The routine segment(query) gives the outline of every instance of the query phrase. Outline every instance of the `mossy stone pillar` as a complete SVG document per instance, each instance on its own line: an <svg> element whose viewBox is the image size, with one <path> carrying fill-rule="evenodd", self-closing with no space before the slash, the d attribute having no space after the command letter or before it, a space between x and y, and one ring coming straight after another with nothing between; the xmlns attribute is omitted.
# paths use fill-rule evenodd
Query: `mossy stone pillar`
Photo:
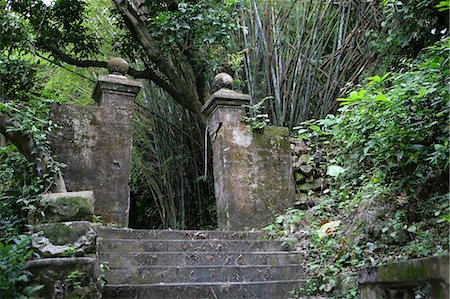
<svg viewBox="0 0 450 299"><path fill-rule="evenodd" d="M288 133L287 128L267 127L258 132L251 132L241 121L246 111L244 105L249 105L251 101L250 96L231 90L234 80L228 75L223 73L216 76L215 85L219 90L215 92L201 110L206 115L210 140L212 145L213 157L214 183L219 228L226 231L256 229L264 227L273 221L275 215L282 212L294 203L295 195L295 188L293 182Z"/></svg>
<svg viewBox="0 0 450 299"><path fill-rule="evenodd" d="M119 58L111 60L108 65L110 76L100 76L94 92L93 97L99 106L98 119L100 123L96 128L97 137L95 154L95 180L97 185L93 188L96 200L95 205L95 214L101 216L103 221L123 227L128 226L130 203L130 190L129 185L131 173L131 157L133 128L132 117L135 97L141 88L141 84L136 81L127 79L124 75L128 68L127 62Z"/></svg>

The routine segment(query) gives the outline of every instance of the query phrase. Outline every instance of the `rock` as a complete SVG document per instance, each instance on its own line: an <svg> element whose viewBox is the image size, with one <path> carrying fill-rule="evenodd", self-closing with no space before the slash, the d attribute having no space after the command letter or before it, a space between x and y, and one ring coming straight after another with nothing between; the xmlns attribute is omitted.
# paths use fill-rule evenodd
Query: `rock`
<svg viewBox="0 0 450 299"><path fill-rule="evenodd" d="M79 256L80 256L90 253L95 253L96 245L96 234L92 227L92 223L81 221L83 222L71 222L53 223L37 225L32 227L32 232L34 232L31 237L33 247L41 256L46 257Z"/></svg>
<svg viewBox="0 0 450 299"><path fill-rule="evenodd" d="M313 190L317 190L321 188L322 187L324 183L324 179L323 178L319 178L317 179L316 179L312 182L313 186Z"/></svg>
<svg viewBox="0 0 450 299"><path fill-rule="evenodd" d="M449 298L449 276L448 272L449 266L449 255L438 256L407 260L378 266L366 267L358 269L356 282L362 294L364 294L363 298L385 298L385 294L394 294L396 298L424 298L423 296L415 297L413 290L420 287L426 286L427 294L426 298Z"/></svg>
<svg viewBox="0 0 450 299"><path fill-rule="evenodd" d="M298 172L295 172L294 177L295 175L295 180L297 183L300 182L305 179L305 176L302 174Z"/></svg>
<svg viewBox="0 0 450 299"><path fill-rule="evenodd" d="M299 190L304 191L308 191L313 190L314 186L312 183L303 183L305 184L300 184L298 187Z"/></svg>
<svg viewBox="0 0 450 299"><path fill-rule="evenodd" d="M308 208L308 203L307 205L308 199L308 198L307 194L303 193L297 193L296 196L296 201L294 204L294 208L302 210L307 210Z"/></svg>
<svg viewBox="0 0 450 299"><path fill-rule="evenodd" d="M312 156L307 154L304 154L300 156L299 159L299 160L301 164L307 164L311 161L312 161L313 156L312 158Z"/></svg>
<svg viewBox="0 0 450 299"><path fill-rule="evenodd" d="M303 193L297 193L296 196L297 200L295 204L294 205L295 208L302 210L306 210L314 206L315 204L315 203L307 194Z"/></svg>
<svg viewBox="0 0 450 299"><path fill-rule="evenodd" d="M312 172L313 168L311 165L301 165L299 168L302 173L306 175L308 175Z"/></svg>
<svg viewBox="0 0 450 299"><path fill-rule="evenodd" d="M323 178L318 178L320 179L316 179L311 182L307 182L298 186L298 188L299 190L304 191L316 190L321 188L324 181Z"/></svg>
<svg viewBox="0 0 450 299"><path fill-rule="evenodd" d="M306 201L308 198L307 194L303 193L298 193L297 192L296 197L297 202L306 202Z"/></svg>
<svg viewBox="0 0 450 299"><path fill-rule="evenodd" d="M96 239L97 235L88 222L64 222L62 223L50 223L33 227L33 231L38 231L31 235L31 240L33 248L43 257L82 256L89 253L95 253Z"/></svg>
<svg viewBox="0 0 450 299"><path fill-rule="evenodd" d="M309 148L305 141L296 139L291 139L291 144L294 145L290 148L294 150L294 153L298 154L298 153L302 152L306 152L310 149Z"/></svg>
<svg viewBox="0 0 450 299"><path fill-rule="evenodd" d="M33 225L37 224L74 221L92 221L94 213L94 199L92 191L86 191L82 192L78 192L56 193L43 195L35 211L29 213L29 223Z"/></svg>
<svg viewBox="0 0 450 299"><path fill-rule="evenodd" d="M303 147L297 146L295 146L293 152L294 150L294 153L298 155L304 152L305 151L301 148Z"/></svg>

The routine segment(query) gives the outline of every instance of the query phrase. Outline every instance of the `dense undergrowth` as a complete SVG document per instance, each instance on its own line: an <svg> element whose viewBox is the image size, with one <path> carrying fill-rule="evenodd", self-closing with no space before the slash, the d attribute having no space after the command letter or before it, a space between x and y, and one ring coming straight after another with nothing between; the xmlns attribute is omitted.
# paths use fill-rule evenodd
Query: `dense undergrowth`
<svg viewBox="0 0 450 299"><path fill-rule="evenodd" d="M29 298L43 286L34 287L26 286L32 274L25 269L25 263L34 256L30 237L27 231L27 215L29 211L35 209L35 205L39 198L39 194L46 191L54 180L51 174L40 177L35 174L35 165L27 160L15 145L8 144L0 147L0 293L3 298ZM49 110L44 100L35 96L37 95L28 94L27 101L17 102L0 102L0 112L7 112L15 118L20 124L19 130L25 134L30 134L38 146L42 149L49 151L47 135L54 126L48 119ZM61 166L57 163L53 163L51 172L55 171Z"/></svg>
<svg viewBox="0 0 450 299"><path fill-rule="evenodd" d="M448 230L450 218L448 199L448 177L449 155L448 135L449 95L449 63L450 39L448 38L426 49L413 62L406 62L398 72L368 78L368 82L340 100L341 106L339 116L330 115L324 119L307 121L299 129L297 138L308 141L313 152L330 157L328 186L325 193L315 205L307 210L294 209L278 217L276 223L266 228L284 236L286 242L306 256L309 274L315 279L298 291L297 295L326 294L340 298L353 298L357 296L357 285L339 279L341 273L347 273L344 280L351 280L351 275L358 267L381 264L396 260L444 254L448 252Z"/></svg>
<svg viewBox="0 0 450 299"><path fill-rule="evenodd" d="M30 298L40 288L26 286L32 274L24 268L26 261L34 257L29 234L27 230L27 216L29 211L34 209L40 193L48 191L53 182L53 175L62 165L52 160L47 162L48 173L42 176L37 175L38 165L28 160L13 143L7 142L0 145L0 298ZM37 84L36 75L45 73L26 59L20 59L15 55L11 54L10 56L0 55L0 113L0 117L9 116L17 122L19 127L7 129L11 131L16 130L25 136L31 136L36 146L33 151L43 150L50 155L48 135L56 126L49 120L49 104L60 100L51 95L42 84Z"/></svg>

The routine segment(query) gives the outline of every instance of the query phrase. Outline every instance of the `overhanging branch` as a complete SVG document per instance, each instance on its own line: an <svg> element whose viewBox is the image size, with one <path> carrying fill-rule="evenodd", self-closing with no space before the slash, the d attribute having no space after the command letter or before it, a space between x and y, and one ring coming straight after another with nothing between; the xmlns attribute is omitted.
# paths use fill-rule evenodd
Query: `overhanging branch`
<svg viewBox="0 0 450 299"><path fill-rule="evenodd" d="M90 67L107 68L107 62L102 61L90 60L83 60L75 59L61 51L61 50L53 46L49 45L39 45L38 47L42 49L50 52L59 59L64 62L68 64L76 66L85 68ZM131 67L127 70L129 75L136 79L147 79L152 81L159 86L164 90L173 96L177 91L169 84L155 73L152 69L148 68L144 70L137 70Z"/></svg>
<svg viewBox="0 0 450 299"><path fill-rule="evenodd" d="M107 66L107 62L92 60L78 60L71 57L63 52L59 49L51 45L42 44L38 44L37 47L44 50L48 51L55 55L56 57L69 64L72 65L79 67L91 67L106 68Z"/></svg>

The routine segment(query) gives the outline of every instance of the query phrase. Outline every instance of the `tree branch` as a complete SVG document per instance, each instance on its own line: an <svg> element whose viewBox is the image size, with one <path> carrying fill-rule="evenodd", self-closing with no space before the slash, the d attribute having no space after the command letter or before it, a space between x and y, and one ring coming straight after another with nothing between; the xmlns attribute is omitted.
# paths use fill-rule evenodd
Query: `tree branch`
<svg viewBox="0 0 450 299"><path fill-rule="evenodd" d="M49 45L42 45L40 43L37 47L44 50L48 51L65 63L79 67L92 67L107 68L107 62L91 60L81 60L75 59L66 54L59 49L53 46ZM174 87L169 84L159 76L151 69L147 68L144 70L137 70L131 67L128 69L128 74L134 78L139 79L147 79L152 81L172 96L178 95Z"/></svg>
<svg viewBox="0 0 450 299"><path fill-rule="evenodd" d="M202 104L198 95L196 87L184 80L182 76L169 58L168 59L169 53L163 53L147 30L146 26L132 6L127 0L113 0L125 23L133 36L141 45L150 60L167 79L160 79L172 87L172 93L165 89L178 103L187 109L201 116L201 108ZM194 77L192 81L196 82Z"/></svg>
<svg viewBox="0 0 450 299"><path fill-rule="evenodd" d="M43 149L36 144L32 136L24 132L20 128L20 124L3 112L0 112L0 132L3 136L14 144L17 148L30 162L34 163L34 170L37 176L41 177L49 173L48 162L52 159ZM60 171L55 174L53 185L51 187L52 192L67 192L64 180Z"/></svg>
<svg viewBox="0 0 450 299"><path fill-rule="evenodd" d="M106 68L107 66L107 62L92 60L78 60L71 57L63 52L59 49L52 45L42 44L38 44L37 47L39 48L50 52L60 59L66 63L79 67L91 67Z"/></svg>
<svg viewBox="0 0 450 299"><path fill-rule="evenodd" d="M175 82L179 80L179 75L173 65L167 59L152 37L147 30L144 23L128 1L124 0L113 0L127 27L135 38L141 45L150 59L156 66L167 78L171 82Z"/></svg>

